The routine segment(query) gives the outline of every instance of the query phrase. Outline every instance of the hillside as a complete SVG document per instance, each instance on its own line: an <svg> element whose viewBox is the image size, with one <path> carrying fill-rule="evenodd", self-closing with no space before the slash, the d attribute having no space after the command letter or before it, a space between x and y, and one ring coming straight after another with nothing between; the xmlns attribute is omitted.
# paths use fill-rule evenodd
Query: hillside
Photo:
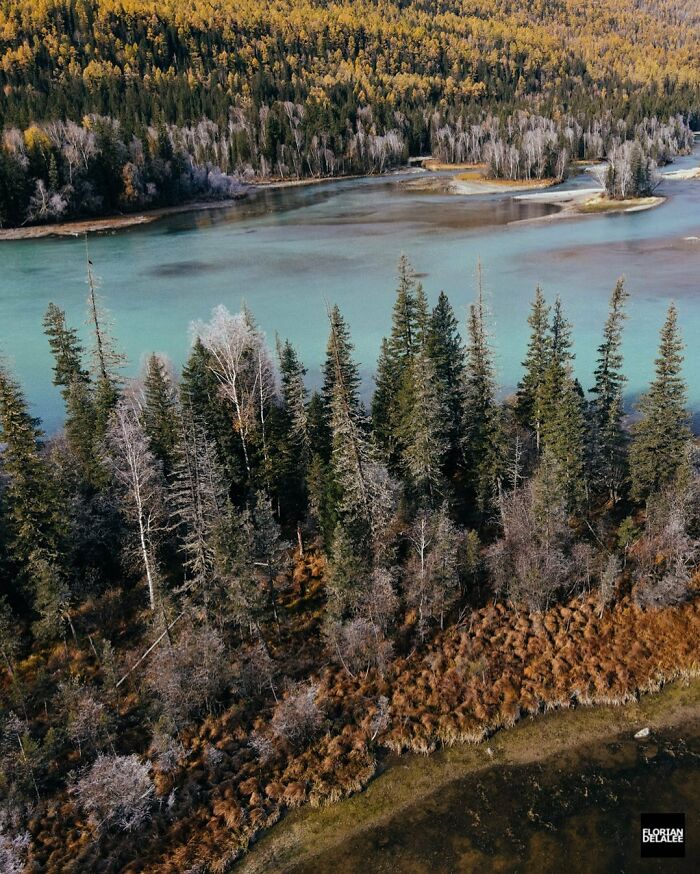
<svg viewBox="0 0 700 874"><path fill-rule="evenodd" d="M584 146L584 134L633 138L635 125L655 115L664 122L679 113L694 126L700 111L699 19L692 0L653 4L630 0L558 0L524 5L506 0L431 3L421 2L232 2L186 4L145 0L61 0L57 2L4 1L0 6L0 125L4 130L0 161L0 224L14 225L82 215L99 215L179 202L201 196L226 197L239 192L238 178L321 176L380 172L415 155L437 150L444 159L457 160L444 140L468 139L474 124L494 131L494 115L506 121L495 135L508 148L522 136L523 112L571 157L597 157ZM558 170L553 160L546 172Z"/></svg>

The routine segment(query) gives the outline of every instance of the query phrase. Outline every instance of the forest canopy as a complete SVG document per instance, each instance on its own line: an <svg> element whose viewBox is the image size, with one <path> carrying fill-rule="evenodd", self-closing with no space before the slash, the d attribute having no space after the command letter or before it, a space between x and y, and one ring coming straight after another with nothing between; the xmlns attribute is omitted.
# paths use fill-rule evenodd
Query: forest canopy
<svg viewBox="0 0 700 874"><path fill-rule="evenodd" d="M433 3L413 2L290 3L221 2L183 6L176 2L27 2L0 3L0 224L12 225L160 206L200 197L235 196L241 179L377 173L417 155L433 152L442 160L484 160L480 146L486 134L499 142L486 160L495 176L528 177L519 156L526 128L541 154L537 175L563 179L570 159L602 156L584 140L602 136L604 157L613 137L618 145L652 120L677 127L696 126L700 109L699 19L692 2L660 3L564 0L522 4L497 0Z"/></svg>

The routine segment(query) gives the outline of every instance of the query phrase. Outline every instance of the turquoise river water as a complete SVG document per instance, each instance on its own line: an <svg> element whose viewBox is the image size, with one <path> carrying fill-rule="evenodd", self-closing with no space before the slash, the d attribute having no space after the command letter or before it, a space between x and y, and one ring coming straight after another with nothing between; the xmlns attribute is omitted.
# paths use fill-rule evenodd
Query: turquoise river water
<svg viewBox="0 0 700 874"><path fill-rule="evenodd" d="M473 196L423 193L403 186L406 174L263 191L232 207L168 217L149 225L90 238L90 251L121 347L129 356L128 374L135 374L148 351L167 354L178 367L188 355L190 321L206 317L219 302L234 310L245 300L272 341L276 332L293 340L309 369L309 384L316 384L327 332L325 302L338 303L348 320L368 388L382 336L389 330L397 258L405 251L420 274L432 303L444 288L462 320L474 293L474 269L478 258L484 267L500 384L505 393L518 382L528 331L526 317L535 288L539 283L550 298L560 294L573 326L578 377L588 389L611 288L620 274L626 277L631 296L624 349L631 397L643 389L652 372L658 332L670 299L677 301L688 352L686 367L692 411L700 412L700 357L693 347L700 328L700 181L665 180L658 192L668 197L666 204L646 212L525 222L557 211L552 205L514 200L511 193ZM34 413L42 417L49 432L61 424L61 399L51 384L51 362L40 322L49 300L58 303L85 335L85 248L81 239L49 238L0 243L0 352L23 384ZM671 170L697 165L700 148L692 156L678 160ZM568 187L589 187L592 181L584 176L567 183Z"/></svg>

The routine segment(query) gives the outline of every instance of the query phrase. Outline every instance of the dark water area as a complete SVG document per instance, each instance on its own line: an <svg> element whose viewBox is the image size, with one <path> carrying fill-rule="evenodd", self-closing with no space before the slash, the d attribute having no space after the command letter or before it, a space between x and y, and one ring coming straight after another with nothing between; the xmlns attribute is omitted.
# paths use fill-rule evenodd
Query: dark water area
<svg viewBox="0 0 700 874"><path fill-rule="evenodd" d="M295 874L349 874L379 872L407 874L439 874L453 872L537 872L541 874L610 874L700 872L700 726L695 723L637 741L626 735L622 740L579 747L562 756L535 765L494 767L458 780L395 814L387 824L369 829L333 851L290 869ZM684 812L686 816L686 855L684 859L640 859L640 813Z"/></svg>

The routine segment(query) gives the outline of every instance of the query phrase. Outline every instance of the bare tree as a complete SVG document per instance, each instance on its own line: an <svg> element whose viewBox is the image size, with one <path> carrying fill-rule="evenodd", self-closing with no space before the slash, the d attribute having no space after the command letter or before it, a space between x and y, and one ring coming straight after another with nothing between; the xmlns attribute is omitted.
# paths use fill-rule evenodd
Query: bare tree
<svg viewBox="0 0 700 874"><path fill-rule="evenodd" d="M27 860L30 844L30 836L28 832L12 835L6 832L4 823L0 823L0 870L5 874L23 874L26 870Z"/></svg>
<svg viewBox="0 0 700 874"><path fill-rule="evenodd" d="M236 430L240 440L246 468L250 476L250 440L256 432L260 434L263 451L266 451L265 420L266 403L275 395L274 370L263 334L255 327L247 313L243 312L233 315L223 305L214 308L210 323L201 322L193 324L193 334L198 337L210 354L210 368L219 381L223 395L231 402L234 412Z"/></svg>
<svg viewBox="0 0 700 874"><path fill-rule="evenodd" d="M133 557L137 557L147 582L151 610L156 610L156 595L159 577L158 549L161 538L166 530L165 489L162 472L149 447L148 439L133 407L123 400L117 406L110 426L108 441L112 457L114 474L121 491L121 504L124 514L134 527L136 538L129 551Z"/></svg>
<svg viewBox="0 0 700 874"><path fill-rule="evenodd" d="M313 683L294 685L275 707L271 723L271 729L274 735L285 740L294 746L300 746L317 734L323 723L323 715L316 702L318 686Z"/></svg>
<svg viewBox="0 0 700 874"><path fill-rule="evenodd" d="M96 832L112 828L121 831L131 831L140 828L148 819L155 789L150 776L151 763L143 763L135 754L129 755L99 755L88 771L70 789L80 806L89 817L89 822Z"/></svg>
<svg viewBox="0 0 700 874"><path fill-rule="evenodd" d="M191 715L203 710L210 711L217 697L227 686L230 676L224 645L220 636L214 628L204 626L184 629L173 644L164 646L157 651L150 662L147 674L147 683L160 699L165 713L177 727L181 727Z"/></svg>

